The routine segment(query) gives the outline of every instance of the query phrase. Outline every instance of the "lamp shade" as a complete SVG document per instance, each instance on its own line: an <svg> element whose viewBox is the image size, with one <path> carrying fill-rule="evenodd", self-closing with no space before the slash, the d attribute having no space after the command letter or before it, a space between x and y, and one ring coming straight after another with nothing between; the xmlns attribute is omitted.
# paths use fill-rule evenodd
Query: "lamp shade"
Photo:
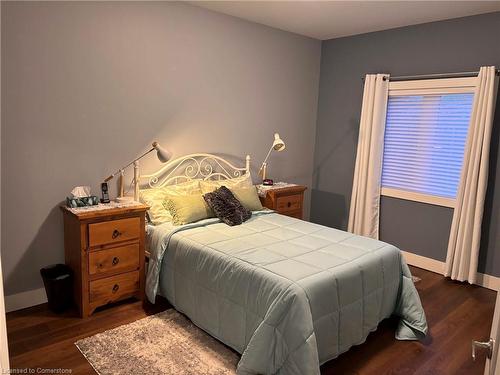
<svg viewBox="0 0 500 375"><path fill-rule="evenodd" d="M172 153L168 150L160 146L158 142L153 142L152 145L152 147L156 150L158 159L163 163L167 162L171 157L172 155Z"/></svg>
<svg viewBox="0 0 500 375"><path fill-rule="evenodd" d="M278 133L275 133L274 135L274 139L272 147L275 151L283 151L285 148L286 147L284 142L280 137Z"/></svg>

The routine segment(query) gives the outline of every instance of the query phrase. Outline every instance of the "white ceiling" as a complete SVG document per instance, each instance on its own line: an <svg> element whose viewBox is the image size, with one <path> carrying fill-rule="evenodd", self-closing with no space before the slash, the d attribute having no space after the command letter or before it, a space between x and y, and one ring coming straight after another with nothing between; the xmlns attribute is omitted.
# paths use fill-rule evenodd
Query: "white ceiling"
<svg viewBox="0 0 500 375"><path fill-rule="evenodd" d="M322 40L429 22L478 14L500 11L500 1L313 1L262 1L249 0L245 1L190 1L190 3L208 9L280 29Z"/></svg>

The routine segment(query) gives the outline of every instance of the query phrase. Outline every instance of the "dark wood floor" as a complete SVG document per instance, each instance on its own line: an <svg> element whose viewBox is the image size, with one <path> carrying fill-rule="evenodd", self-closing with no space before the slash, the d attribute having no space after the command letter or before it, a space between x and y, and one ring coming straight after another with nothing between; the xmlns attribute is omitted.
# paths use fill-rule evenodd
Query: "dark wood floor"
<svg viewBox="0 0 500 375"><path fill-rule="evenodd" d="M336 359L322 366L322 375L345 374L483 374L484 359L472 363L470 355L472 339L486 339L489 335L495 301L496 293L486 289L445 280L442 276L416 268L412 268L413 274L423 279L416 284L421 297L430 327L430 336L423 342L411 342L397 341L394 337L396 320L388 320L381 323L378 330L370 335L365 343L350 350ZM93 369L73 344L77 340L136 320L169 308L168 302L164 301L157 306L148 305L144 311L140 302L119 304L110 308L102 309L86 320L79 319L74 311L59 315L52 313L43 305L7 314L8 333L11 367L16 368L71 368L73 374L94 374Z"/></svg>

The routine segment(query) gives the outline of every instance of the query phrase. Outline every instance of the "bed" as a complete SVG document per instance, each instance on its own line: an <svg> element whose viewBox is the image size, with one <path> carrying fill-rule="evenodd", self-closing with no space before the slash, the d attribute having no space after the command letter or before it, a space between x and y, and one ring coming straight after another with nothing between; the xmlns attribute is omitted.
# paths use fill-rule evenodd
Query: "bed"
<svg viewBox="0 0 500 375"><path fill-rule="evenodd" d="M354 345L361 344L383 319L395 314L400 318L395 337L401 340L414 340L424 337L428 331L425 315L408 268L399 250L389 244L264 210L253 212L251 219L239 226L230 227L213 218L175 227L169 222L147 228L150 258L146 280L146 294L153 304L157 294L166 297L175 308L186 315L198 326L241 354L237 374L319 374L321 364L340 355ZM198 154L175 160L153 175L144 176L152 187L185 179L200 178L230 178L249 172L249 156L245 168L238 168L214 155ZM167 174L162 180L158 176Z"/></svg>

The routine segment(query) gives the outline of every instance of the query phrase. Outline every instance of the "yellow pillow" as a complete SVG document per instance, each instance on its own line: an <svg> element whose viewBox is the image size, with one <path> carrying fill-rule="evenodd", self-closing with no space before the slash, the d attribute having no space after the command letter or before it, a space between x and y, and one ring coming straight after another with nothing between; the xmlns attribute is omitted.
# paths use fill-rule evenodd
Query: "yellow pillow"
<svg viewBox="0 0 500 375"><path fill-rule="evenodd" d="M211 217L214 217L214 214L205 201L202 194L193 194L191 195L175 196L173 195L167 196L163 203L164 208L168 210L172 218L172 223L176 225L182 225L197 221Z"/></svg>
<svg viewBox="0 0 500 375"><path fill-rule="evenodd" d="M200 180L200 187L203 194L211 192L222 186L226 186L230 190L234 188L245 188L253 187L252 179L250 173L246 173L242 176L238 177L229 179L215 180Z"/></svg>
<svg viewBox="0 0 500 375"><path fill-rule="evenodd" d="M241 187L229 188L232 193L245 208L251 211L258 211L264 209L257 193L256 186L250 187Z"/></svg>
<svg viewBox="0 0 500 375"><path fill-rule="evenodd" d="M201 193L199 179L186 182L180 183L175 185L171 185L160 188L155 188L140 190L139 195L139 199L141 203L147 204L150 208L148 212L152 224L156 225L173 220L170 212L162 205L167 195L171 196L175 195L179 196L182 195L199 194Z"/></svg>

